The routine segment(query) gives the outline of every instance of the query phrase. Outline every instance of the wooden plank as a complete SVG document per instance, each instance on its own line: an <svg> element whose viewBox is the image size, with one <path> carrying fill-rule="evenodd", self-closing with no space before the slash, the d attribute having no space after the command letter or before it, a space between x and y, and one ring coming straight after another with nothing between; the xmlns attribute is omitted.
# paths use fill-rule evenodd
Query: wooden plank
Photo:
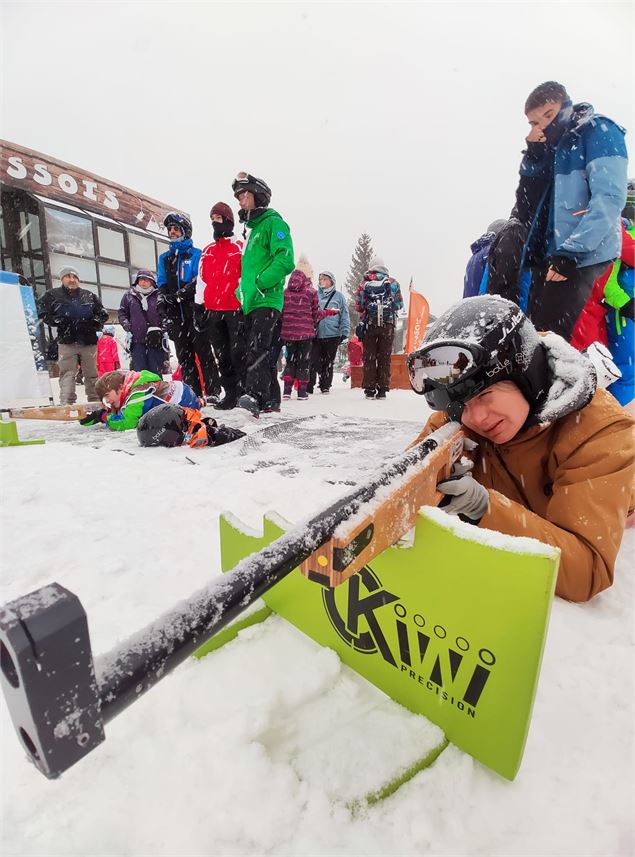
<svg viewBox="0 0 635 857"><path fill-rule="evenodd" d="M13 408L9 409L9 414L12 419L52 420L73 421L84 418L89 412L103 406L100 402L91 402L82 404L18 408Z"/></svg>

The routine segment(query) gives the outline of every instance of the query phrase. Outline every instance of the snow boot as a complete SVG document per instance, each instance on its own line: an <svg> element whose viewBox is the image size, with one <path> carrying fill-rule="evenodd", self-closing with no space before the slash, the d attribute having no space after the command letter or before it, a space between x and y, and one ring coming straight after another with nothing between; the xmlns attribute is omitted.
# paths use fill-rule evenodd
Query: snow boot
<svg viewBox="0 0 635 857"><path fill-rule="evenodd" d="M278 413L281 411L281 407L279 403L275 402L269 402L263 407L262 412L266 414L273 413Z"/></svg>
<svg viewBox="0 0 635 857"><path fill-rule="evenodd" d="M309 396L307 390L307 381L299 381L298 384L298 400L303 401L308 400Z"/></svg>
<svg viewBox="0 0 635 857"><path fill-rule="evenodd" d="M246 393L241 395L237 402L237 407L247 410L256 418L258 418L260 413L260 406L257 400L252 396Z"/></svg>
<svg viewBox="0 0 635 857"><path fill-rule="evenodd" d="M283 399L287 400L291 399L291 396L294 379L291 377L285 375L284 379Z"/></svg>
<svg viewBox="0 0 635 857"><path fill-rule="evenodd" d="M378 399L382 399L385 400L386 396L387 390L383 388L379 388L377 391L376 397L374 398Z"/></svg>
<svg viewBox="0 0 635 857"><path fill-rule="evenodd" d="M368 388L364 389L364 391L366 399L373 399L375 398L375 394L376 392L374 388Z"/></svg>
<svg viewBox="0 0 635 857"><path fill-rule="evenodd" d="M218 400L214 403L212 403L214 408L220 410L230 410L235 408L237 400L235 395L226 394L222 399Z"/></svg>

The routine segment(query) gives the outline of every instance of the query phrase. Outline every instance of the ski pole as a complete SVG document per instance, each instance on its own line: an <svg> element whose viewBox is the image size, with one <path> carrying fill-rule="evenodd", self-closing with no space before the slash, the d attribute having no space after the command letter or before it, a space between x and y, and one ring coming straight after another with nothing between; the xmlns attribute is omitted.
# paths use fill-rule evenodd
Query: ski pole
<svg viewBox="0 0 635 857"><path fill-rule="evenodd" d="M364 506L384 488L413 475L430 454L451 440L454 447L462 437L457 424L448 424L390 462L374 477L303 524L298 525L261 550L242 560L231 570L191 596L108 653L93 661L86 613L77 597L56 582L0 607L0 644L2 687L16 731L37 768L50 779L60 775L105 740L104 726L153 686L329 540L338 526L364 510Z"/></svg>

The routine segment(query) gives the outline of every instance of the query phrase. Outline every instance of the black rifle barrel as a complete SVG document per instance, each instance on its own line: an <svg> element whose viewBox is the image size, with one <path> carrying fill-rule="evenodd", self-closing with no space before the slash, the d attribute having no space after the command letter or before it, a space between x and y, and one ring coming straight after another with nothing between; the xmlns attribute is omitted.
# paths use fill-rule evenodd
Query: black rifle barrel
<svg viewBox="0 0 635 857"><path fill-rule="evenodd" d="M96 660L95 670L100 701L100 715L104 723L112 719L181 663L190 655L331 538L337 526L352 516L384 486L418 464L440 445L434 438L428 438L395 459L376 476L304 524L298 525L268 546L246 558L221 578L199 591L141 631L126 640L121 646Z"/></svg>

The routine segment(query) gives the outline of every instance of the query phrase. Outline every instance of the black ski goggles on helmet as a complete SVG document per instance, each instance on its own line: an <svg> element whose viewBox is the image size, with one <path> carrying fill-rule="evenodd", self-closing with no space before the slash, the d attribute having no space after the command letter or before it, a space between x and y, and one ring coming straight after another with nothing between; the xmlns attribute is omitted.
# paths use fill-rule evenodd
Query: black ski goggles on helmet
<svg viewBox="0 0 635 857"><path fill-rule="evenodd" d="M407 365L411 387L417 393L424 396L432 409L445 411L452 420L460 421L465 403L483 390L492 381L488 378L486 367L490 361L486 350L476 344L457 341L439 341L425 346L407 356Z"/></svg>

